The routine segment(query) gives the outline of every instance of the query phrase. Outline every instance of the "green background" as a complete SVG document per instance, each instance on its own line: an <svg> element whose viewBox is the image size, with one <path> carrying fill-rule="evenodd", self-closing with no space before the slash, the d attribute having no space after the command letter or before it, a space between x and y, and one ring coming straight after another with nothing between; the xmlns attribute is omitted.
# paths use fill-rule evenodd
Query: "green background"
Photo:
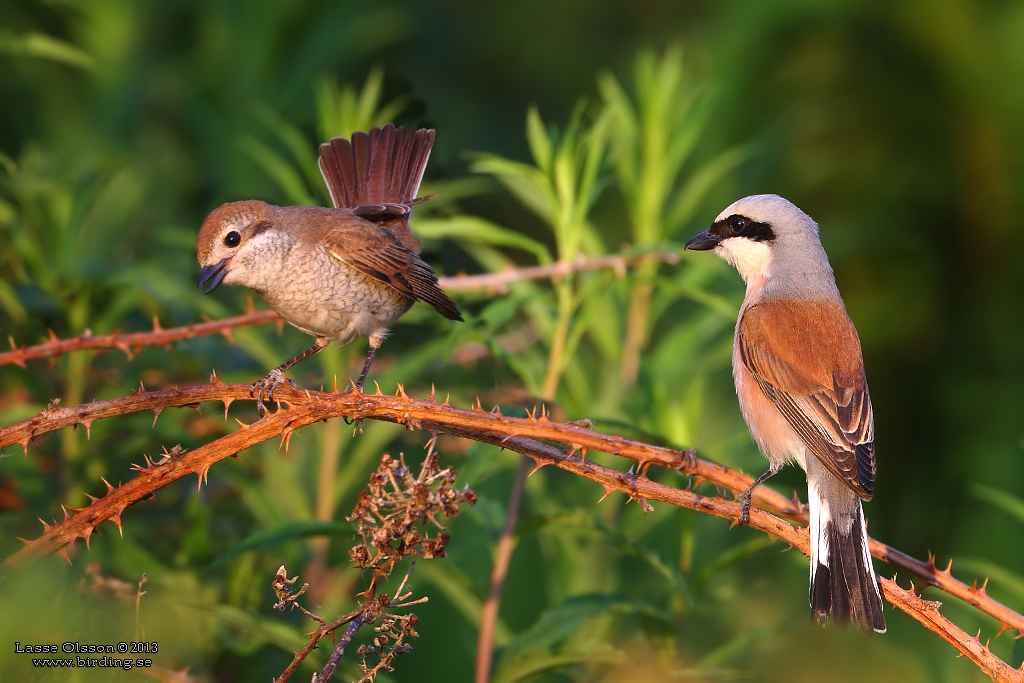
<svg viewBox="0 0 1024 683"><path fill-rule="evenodd" d="M312 155L320 140L384 118L438 130L424 189L440 196L415 216L427 260L446 275L624 249L676 250L737 197L764 192L780 193L815 217L862 344L876 418L878 485L866 511L872 535L919 558L934 553L964 581L991 575L990 593L1019 611L1024 604L1024 4L1008 1L858 2L457 2L4 0L0 12L0 331L20 344L38 342L50 328L59 336L149 329L153 315L166 327L244 312L249 292L226 287L205 298L195 291L194 238L205 214L222 202L253 197L280 204L325 202ZM901 613L888 613L889 633L875 637L808 624L805 559L747 529L663 505L647 516L617 495L598 505L599 486L546 470L531 477L502 609L495 676L511 680L985 680L966 659ZM375 423L354 437L342 424L329 423L297 433L286 455L273 442L213 468L208 488L183 480L125 513L123 540L105 523L91 545L9 577L0 593L0 676L6 681L41 677L6 642L121 641L135 634L134 604L78 587L90 563L129 584L149 576L140 626L161 645L159 665L190 670L196 680L264 680L281 672L310 622L271 610L270 579L281 564L315 584L308 605L328 617L348 611L359 580L346 559L353 533L344 518L382 451L419 458L426 435ZM454 326L420 305L399 321L370 374L386 389L425 395L432 383L465 407L477 397L517 414L543 396L549 348L564 321L569 347L553 404L558 418L597 418L599 429L675 446L756 474L766 466L746 434L732 391L728 350L743 283L729 267L708 254L684 254L680 265L581 276L560 287L541 281L497 293L454 294L468 321ZM20 447L5 448L0 464L0 549L7 556L51 518L130 475L128 464L179 443L190 449L233 429L212 405L202 411L129 416L51 435L22 456ZM441 440L441 453L480 494L480 503L453 522L449 559L418 564L411 586L432 600L423 608L413 653L398 658L393 680L467 680L472 676L477 618L517 459L494 449ZM151 388L206 382L212 367L227 381L250 382L308 344L304 334L265 326L143 351L130 363L121 352L84 353L0 369L0 414L5 425L35 414L55 397L67 405L125 395L142 381ZM591 159L594 185L544 206L545 174L511 163L543 165L545 139L582 175ZM291 376L308 387L356 374L366 342L358 341L298 366ZM651 311L636 384L619 379L630 302L649 286ZM944 613L983 641L999 629L992 619L945 598ZM656 102L666 115L632 137L622 102ZM1024 641L1003 633L991 648L1017 667L1024 658ZM770 485L805 497L802 473L789 467ZM683 138L688 150L668 169L650 161ZM329 496L319 487L329 453L340 454ZM653 156L628 164L646 130ZM676 473L655 472L660 481L686 486ZM231 414L252 421L252 405L237 405ZM336 520L327 537L310 522Z"/></svg>

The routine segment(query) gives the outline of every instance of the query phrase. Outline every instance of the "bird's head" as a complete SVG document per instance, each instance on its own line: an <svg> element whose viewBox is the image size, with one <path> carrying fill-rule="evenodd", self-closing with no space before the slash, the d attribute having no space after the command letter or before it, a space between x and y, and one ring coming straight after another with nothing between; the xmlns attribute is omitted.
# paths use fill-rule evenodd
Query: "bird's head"
<svg viewBox="0 0 1024 683"><path fill-rule="evenodd" d="M197 240L197 256L201 269L198 281L198 289L204 293L210 293L222 283L249 285L251 264L259 260L252 257L259 251L261 239L266 239L268 233L274 226L274 207L263 202L250 200L224 204L211 212L202 225Z"/></svg>
<svg viewBox="0 0 1024 683"><path fill-rule="evenodd" d="M724 210L715 220L710 228L692 238L686 245L685 249L701 251L713 250L737 269L745 282L762 281L771 277L777 261L781 258L789 259L798 258L803 254L817 259L819 254L824 257L818 237L818 226L811 218L789 201L777 195L754 195L738 200Z"/></svg>

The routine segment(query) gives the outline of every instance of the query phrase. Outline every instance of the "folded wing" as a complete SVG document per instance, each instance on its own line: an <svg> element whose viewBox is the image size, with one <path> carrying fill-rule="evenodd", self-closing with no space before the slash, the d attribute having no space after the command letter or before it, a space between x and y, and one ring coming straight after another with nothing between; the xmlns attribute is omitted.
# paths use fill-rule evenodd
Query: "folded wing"
<svg viewBox="0 0 1024 683"><path fill-rule="evenodd" d="M865 501L872 497L876 468L874 450L873 416L857 333L840 301L803 302L798 307L789 302L769 300L747 308L740 321L737 342L744 367L750 372L765 395L779 410L817 459Z"/></svg>
<svg viewBox="0 0 1024 683"><path fill-rule="evenodd" d="M437 274L418 256L419 242L408 227L412 206L432 197L416 198L434 139L434 131L429 129L409 130L398 128L390 123L366 132L355 132L350 139L338 137L320 146L319 165L336 209L347 209L352 218L342 218L324 227L326 246L334 257L365 274L389 285L408 296L428 303L449 319L461 321L462 317L453 301L437 286Z"/></svg>

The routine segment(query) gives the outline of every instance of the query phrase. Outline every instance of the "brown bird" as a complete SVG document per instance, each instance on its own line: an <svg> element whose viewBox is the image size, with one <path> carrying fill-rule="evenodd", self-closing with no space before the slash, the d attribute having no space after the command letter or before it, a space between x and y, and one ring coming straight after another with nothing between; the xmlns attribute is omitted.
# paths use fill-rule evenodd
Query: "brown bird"
<svg viewBox="0 0 1024 683"><path fill-rule="evenodd" d="M456 304L438 287L436 273L418 255L420 244L407 225L413 205L434 197L416 197L434 139L434 130L406 130L390 125L352 134L352 139L336 138L320 146L319 165L336 208L298 206L279 207L255 200L227 203L212 211L201 227L197 242L197 258L202 267L198 281L199 291L209 293L221 284L242 285L256 290L273 310L298 329L316 337L315 345L279 366L251 386L261 418L264 414L264 397L272 401L275 387L286 380L285 373L291 366L328 346L331 341L347 342L356 337L368 337L370 349L356 387L361 390L370 365L391 324L419 300L427 302L448 319L463 321Z"/></svg>

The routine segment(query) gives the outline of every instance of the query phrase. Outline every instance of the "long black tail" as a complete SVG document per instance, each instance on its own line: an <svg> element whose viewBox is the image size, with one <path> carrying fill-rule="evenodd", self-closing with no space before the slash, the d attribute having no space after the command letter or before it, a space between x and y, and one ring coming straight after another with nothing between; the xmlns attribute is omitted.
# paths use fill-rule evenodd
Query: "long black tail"
<svg viewBox="0 0 1024 683"><path fill-rule="evenodd" d="M872 566L862 508L859 499L854 499L851 505L834 505L837 501L822 501L816 488L811 486L809 490L811 522L811 563L810 602L813 616L821 624L830 617L838 623L853 622L859 629L885 632L886 628L879 585Z"/></svg>

